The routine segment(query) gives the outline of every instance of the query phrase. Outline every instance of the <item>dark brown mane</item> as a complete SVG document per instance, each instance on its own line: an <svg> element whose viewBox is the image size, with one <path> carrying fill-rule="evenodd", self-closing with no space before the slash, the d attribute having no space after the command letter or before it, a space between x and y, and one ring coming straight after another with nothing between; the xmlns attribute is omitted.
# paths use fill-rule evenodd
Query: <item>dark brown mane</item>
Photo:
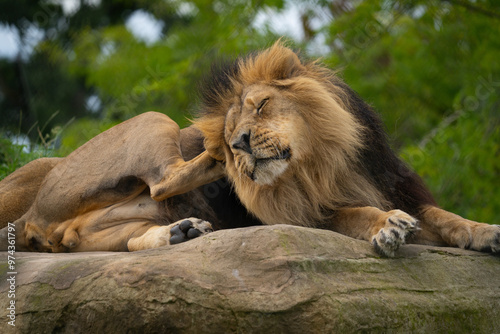
<svg viewBox="0 0 500 334"><path fill-rule="evenodd" d="M378 187L382 190L385 197L393 204L393 208L399 208L411 214L418 215L418 208L424 205L437 205L432 195L419 176L408 167L395 153L391 148L389 144L389 140L385 131L384 126L379 116L373 109L373 108L361 99L356 92L338 78L333 84L340 86L347 93L348 101L345 103L350 106L349 111L353 113L360 122L366 129L364 136L364 140L367 144L365 148L360 151L360 162L367 175L375 181Z"/></svg>
<svg viewBox="0 0 500 334"><path fill-rule="evenodd" d="M239 66L238 64L241 58L240 57L236 59L225 58L213 63L209 72L202 80L198 88L198 92L202 107L198 109L198 114L202 113L210 108L215 108L220 104L224 94L232 92L232 80L236 80L239 72Z"/></svg>

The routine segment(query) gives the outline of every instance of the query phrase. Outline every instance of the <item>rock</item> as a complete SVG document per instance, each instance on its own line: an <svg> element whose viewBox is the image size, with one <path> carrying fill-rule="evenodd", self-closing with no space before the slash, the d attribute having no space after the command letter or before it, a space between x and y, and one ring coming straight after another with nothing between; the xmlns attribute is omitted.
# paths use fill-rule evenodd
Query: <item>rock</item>
<svg viewBox="0 0 500 334"><path fill-rule="evenodd" d="M16 253L15 299L7 298L9 288L6 261L2 262L0 290L1 298L0 317L7 328L9 300L15 300L16 313L15 330L19 333L227 333L347 333L351 332L478 333L500 333L500 257L459 249L404 245L395 259L379 258L368 242L352 239L330 231L282 225L274 225L219 231L182 244L132 253L76 253L66 254Z"/></svg>

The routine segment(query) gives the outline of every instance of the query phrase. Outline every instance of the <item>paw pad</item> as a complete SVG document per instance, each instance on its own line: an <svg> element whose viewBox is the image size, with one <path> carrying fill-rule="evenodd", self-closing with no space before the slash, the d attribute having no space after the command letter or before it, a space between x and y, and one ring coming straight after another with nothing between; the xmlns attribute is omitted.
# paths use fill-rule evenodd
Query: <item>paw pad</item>
<svg viewBox="0 0 500 334"><path fill-rule="evenodd" d="M194 218L190 218L181 221L175 226L171 228L170 232L171 236L169 240L170 244L176 244L184 242L198 237L202 235L213 231L211 224L207 222L200 219Z"/></svg>

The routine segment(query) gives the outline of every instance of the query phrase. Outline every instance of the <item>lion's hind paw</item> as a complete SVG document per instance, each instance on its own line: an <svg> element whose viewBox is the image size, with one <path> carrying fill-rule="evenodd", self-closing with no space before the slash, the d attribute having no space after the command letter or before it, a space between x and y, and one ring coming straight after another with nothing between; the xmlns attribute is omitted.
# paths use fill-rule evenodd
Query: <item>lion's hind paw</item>
<svg viewBox="0 0 500 334"><path fill-rule="evenodd" d="M500 254L500 225L492 225L498 228L496 232L494 232L494 238L492 238L492 242L490 244L490 248L491 252L496 254Z"/></svg>
<svg viewBox="0 0 500 334"><path fill-rule="evenodd" d="M389 216L385 220L385 226L379 230L377 234L372 237L372 243L375 249L379 254L390 257L393 257L395 252L401 245L405 243L407 239L411 234L419 229L417 220L404 212L400 210L393 210L388 212Z"/></svg>
<svg viewBox="0 0 500 334"><path fill-rule="evenodd" d="M473 233L471 245L465 248L468 248L485 252L490 252L496 254L500 254L500 225L495 225L481 224L481 223L473 228Z"/></svg>
<svg viewBox="0 0 500 334"><path fill-rule="evenodd" d="M197 218L189 218L178 222L174 224L177 224L171 228L170 232L171 236L169 240L169 244L176 244L184 242L198 237L202 235L213 231L212 227L210 223Z"/></svg>

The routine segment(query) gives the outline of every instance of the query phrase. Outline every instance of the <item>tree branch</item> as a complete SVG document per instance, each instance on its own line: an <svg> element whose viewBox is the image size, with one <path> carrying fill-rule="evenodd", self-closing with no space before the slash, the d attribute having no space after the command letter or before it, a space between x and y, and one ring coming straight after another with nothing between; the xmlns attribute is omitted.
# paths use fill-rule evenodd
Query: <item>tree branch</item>
<svg viewBox="0 0 500 334"><path fill-rule="evenodd" d="M490 17L496 19L500 19L500 13L493 12L483 8L473 5L467 1L459 0L442 0L443 2L447 2L452 4L455 5L463 7L471 11Z"/></svg>

